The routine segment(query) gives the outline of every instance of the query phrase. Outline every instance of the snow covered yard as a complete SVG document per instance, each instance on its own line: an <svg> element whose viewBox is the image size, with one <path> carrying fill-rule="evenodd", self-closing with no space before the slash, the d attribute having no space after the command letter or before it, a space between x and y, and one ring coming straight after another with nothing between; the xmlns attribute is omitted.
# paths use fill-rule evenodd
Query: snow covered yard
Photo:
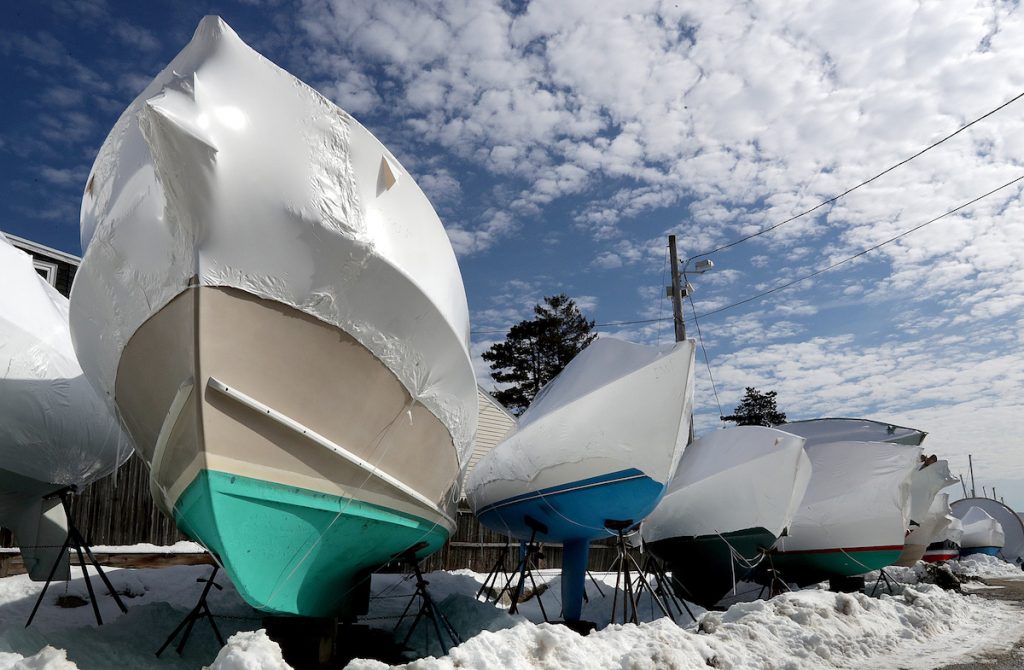
<svg viewBox="0 0 1024 670"><path fill-rule="evenodd" d="M417 670L460 668L792 668L932 668L1007 646L1024 635L1019 608L1011 604L945 591L931 584L918 583L923 567L891 571L899 582L894 595L835 594L823 589L809 589L761 601L737 603L724 612L706 612L695 607L696 624L684 613L677 624L664 617L648 596L641 601L641 625L609 625L614 575L596 575L605 596L590 582L584 616L596 622L600 629L584 638L561 626L543 623L537 598L529 599L516 617L473 598L485 576L465 570L427 574L430 592L466 641L442 657L421 624L409 642L420 651L439 654L402 666ZM259 615L242 602L224 574L217 575L225 590L211 592L210 605L225 636L236 634L221 651L205 621L197 623L182 658L170 647L159 660L153 653L194 603L210 568L203 566L108 571L117 590L124 594L129 613L122 616L109 596L99 598L106 626L95 628L90 605L66 609L55 605L58 595L88 596L81 578L52 586L32 628L23 627L41 586L19 576L0 579L0 670L63 670L122 667L139 668L195 668L285 670L278 646L259 630ZM382 629L392 629L414 589L414 581L401 575L376 575L367 624ZM986 556L952 564L955 573L989 577L1024 577L1018 569ZM543 571L536 575L549 618L559 617L559 580L555 572ZM353 670L380 670L389 666L373 660L355 660L347 666Z"/></svg>

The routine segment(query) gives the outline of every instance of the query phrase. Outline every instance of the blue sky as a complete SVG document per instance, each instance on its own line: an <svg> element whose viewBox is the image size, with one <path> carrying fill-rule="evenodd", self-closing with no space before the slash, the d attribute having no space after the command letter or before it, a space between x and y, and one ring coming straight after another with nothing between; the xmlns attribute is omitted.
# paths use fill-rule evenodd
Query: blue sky
<svg viewBox="0 0 1024 670"><path fill-rule="evenodd" d="M203 14L219 13L248 43L352 113L395 153L432 199L459 255L474 323L474 354L482 381L487 371L477 355L544 296L566 291L599 323L667 317L665 235L678 234L683 256L709 249L789 217L886 168L1024 90L1024 19L1016 2L952 2L921 6L914 2L605 2L328 2L117 3L112 0L53 0L8 8L0 35L5 102L0 108L0 228L77 254L80 194L96 151L121 111L186 42ZM748 386L776 390L789 417L865 416L912 425L932 432L925 445L966 473L966 453L974 453L978 481L994 481L1007 502L1024 509L1024 221L1019 184L857 261L783 292L707 318L701 324L723 408L727 414ZM1024 107L1021 100L909 164L817 212L713 257L717 269L693 280L698 314L722 307L851 255L1024 174ZM719 411L703 364L697 378L698 433L716 427ZM602 327L609 334L640 342L670 341L670 323Z"/></svg>

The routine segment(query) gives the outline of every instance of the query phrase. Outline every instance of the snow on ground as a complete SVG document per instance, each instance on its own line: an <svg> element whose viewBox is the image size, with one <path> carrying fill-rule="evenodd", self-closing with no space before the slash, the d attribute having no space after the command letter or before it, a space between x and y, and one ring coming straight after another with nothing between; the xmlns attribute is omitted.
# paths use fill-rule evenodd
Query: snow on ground
<svg viewBox="0 0 1024 670"><path fill-rule="evenodd" d="M1021 568L996 557L983 554L974 554L962 558L956 561L950 561L949 565L955 574L961 577L973 577L987 579L1010 578L1024 578L1024 573Z"/></svg>
<svg viewBox="0 0 1024 670"><path fill-rule="evenodd" d="M684 613L676 617L678 624L665 617L648 594L640 600L641 625L610 624L615 575L594 575L599 584L589 583L584 617L597 622L599 630L583 637L562 626L542 623L541 602L551 620L560 617L559 578L553 570L534 574L541 599L530 597L516 616L474 598L486 576L467 571L428 573L429 592L465 641L442 657L433 636L422 623L410 637L410 646L436 655L401 666L416 670L460 668L709 668L868 668L880 666L924 669L961 660L1020 639L1024 632L1017 606L942 590L931 584L919 583L922 567L889 572L899 583L891 595L838 594L812 588L763 601L739 602L723 612L706 612L694 607L695 623ZM259 615L243 603L222 572L217 578L225 590L211 592L210 605L229 644L220 650L205 620L197 623L182 658L170 647L158 661L153 653L193 605L210 570L207 565L107 571L130 611L121 616L111 598L102 595L99 600L106 625L97 629L89 605L66 609L56 606L58 596L88 597L77 567L72 582L52 585L34 624L26 630L24 623L41 587L22 576L0 579L0 670L65 670L119 667L144 668L210 668L214 670L288 670L277 645L259 629ZM415 579L401 575L374 575L371 610L363 622L383 630L393 630L415 587ZM1018 569L978 556L955 566L961 573L1024 577ZM380 670L389 666L370 659L349 663L350 670ZM403 637L412 621L409 616L398 630Z"/></svg>

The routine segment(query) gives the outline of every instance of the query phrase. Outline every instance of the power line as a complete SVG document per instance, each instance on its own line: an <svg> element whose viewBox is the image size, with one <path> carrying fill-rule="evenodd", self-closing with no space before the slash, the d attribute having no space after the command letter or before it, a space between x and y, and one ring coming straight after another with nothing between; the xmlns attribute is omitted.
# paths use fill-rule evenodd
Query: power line
<svg viewBox="0 0 1024 670"><path fill-rule="evenodd" d="M961 211L986 198L1024 180L1024 174L937 216L876 244L861 250L854 254L832 264L733 303L699 314L694 314L694 321L723 312L760 299L772 294L786 289L836 268L900 239L929 225ZM595 327L601 327L642 324L671 321L672 317L595 323ZM475 333L506 333L507 329L476 330Z"/></svg>
<svg viewBox="0 0 1024 670"><path fill-rule="evenodd" d="M691 256L684 261L683 267L693 259L714 254L770 232L782 226L816 211L821 208L833 203L843 197L917 158L940 145L976 124L1024 97L1023 91L997 107L984 114L917 152L869 178L826 200L808 209L768 227L711 250Z"/></svg>
<svg viewBox="0 0 1024 670"><path fill-rule="evenodd" d="M716 402L719 408L719 416L724 416L717 389L710 364L709 356L703 341L702 333L696 313L696 308L691 294L688 293L687 296L694 314L694 322L698 335L700 345L703 353L706 366Z"/></svg>
<svg viewBox="0 0 1024 670"><path fill-rule="evenodd" d="M700 314L699 318L707 317L762 298L822 274L891 243L918 230L964 209L975 203L1023 180L1024 174L988 192L958 206L946 212L884 241L862 250L850 256L830 265L793 280L784 283L750 297L728 305ZM695 320L699 315L695 315Z"/></svg>

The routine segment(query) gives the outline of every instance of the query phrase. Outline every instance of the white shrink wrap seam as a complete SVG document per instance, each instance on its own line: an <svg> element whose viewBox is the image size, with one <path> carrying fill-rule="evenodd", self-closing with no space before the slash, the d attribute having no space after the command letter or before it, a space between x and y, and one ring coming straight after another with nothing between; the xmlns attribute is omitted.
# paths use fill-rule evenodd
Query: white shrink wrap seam
<svg viewBox="0 0 1024 670"><path fill-rule="evenodd" d="M72 295L71 320L75 345L87 374L111 400L121 353L138 327L191 284L236 288L293 307L344 330L381 360L414 397L438 417L450 432L461 458L471 446L476 420L476 386L468 353L469 319L463 283L451 245L430 202L393 155L361 125L314 90L251 49L218 17L205 17L189 43L123 113L100 150L84 191L81 219L84 260Z"/></svg>

